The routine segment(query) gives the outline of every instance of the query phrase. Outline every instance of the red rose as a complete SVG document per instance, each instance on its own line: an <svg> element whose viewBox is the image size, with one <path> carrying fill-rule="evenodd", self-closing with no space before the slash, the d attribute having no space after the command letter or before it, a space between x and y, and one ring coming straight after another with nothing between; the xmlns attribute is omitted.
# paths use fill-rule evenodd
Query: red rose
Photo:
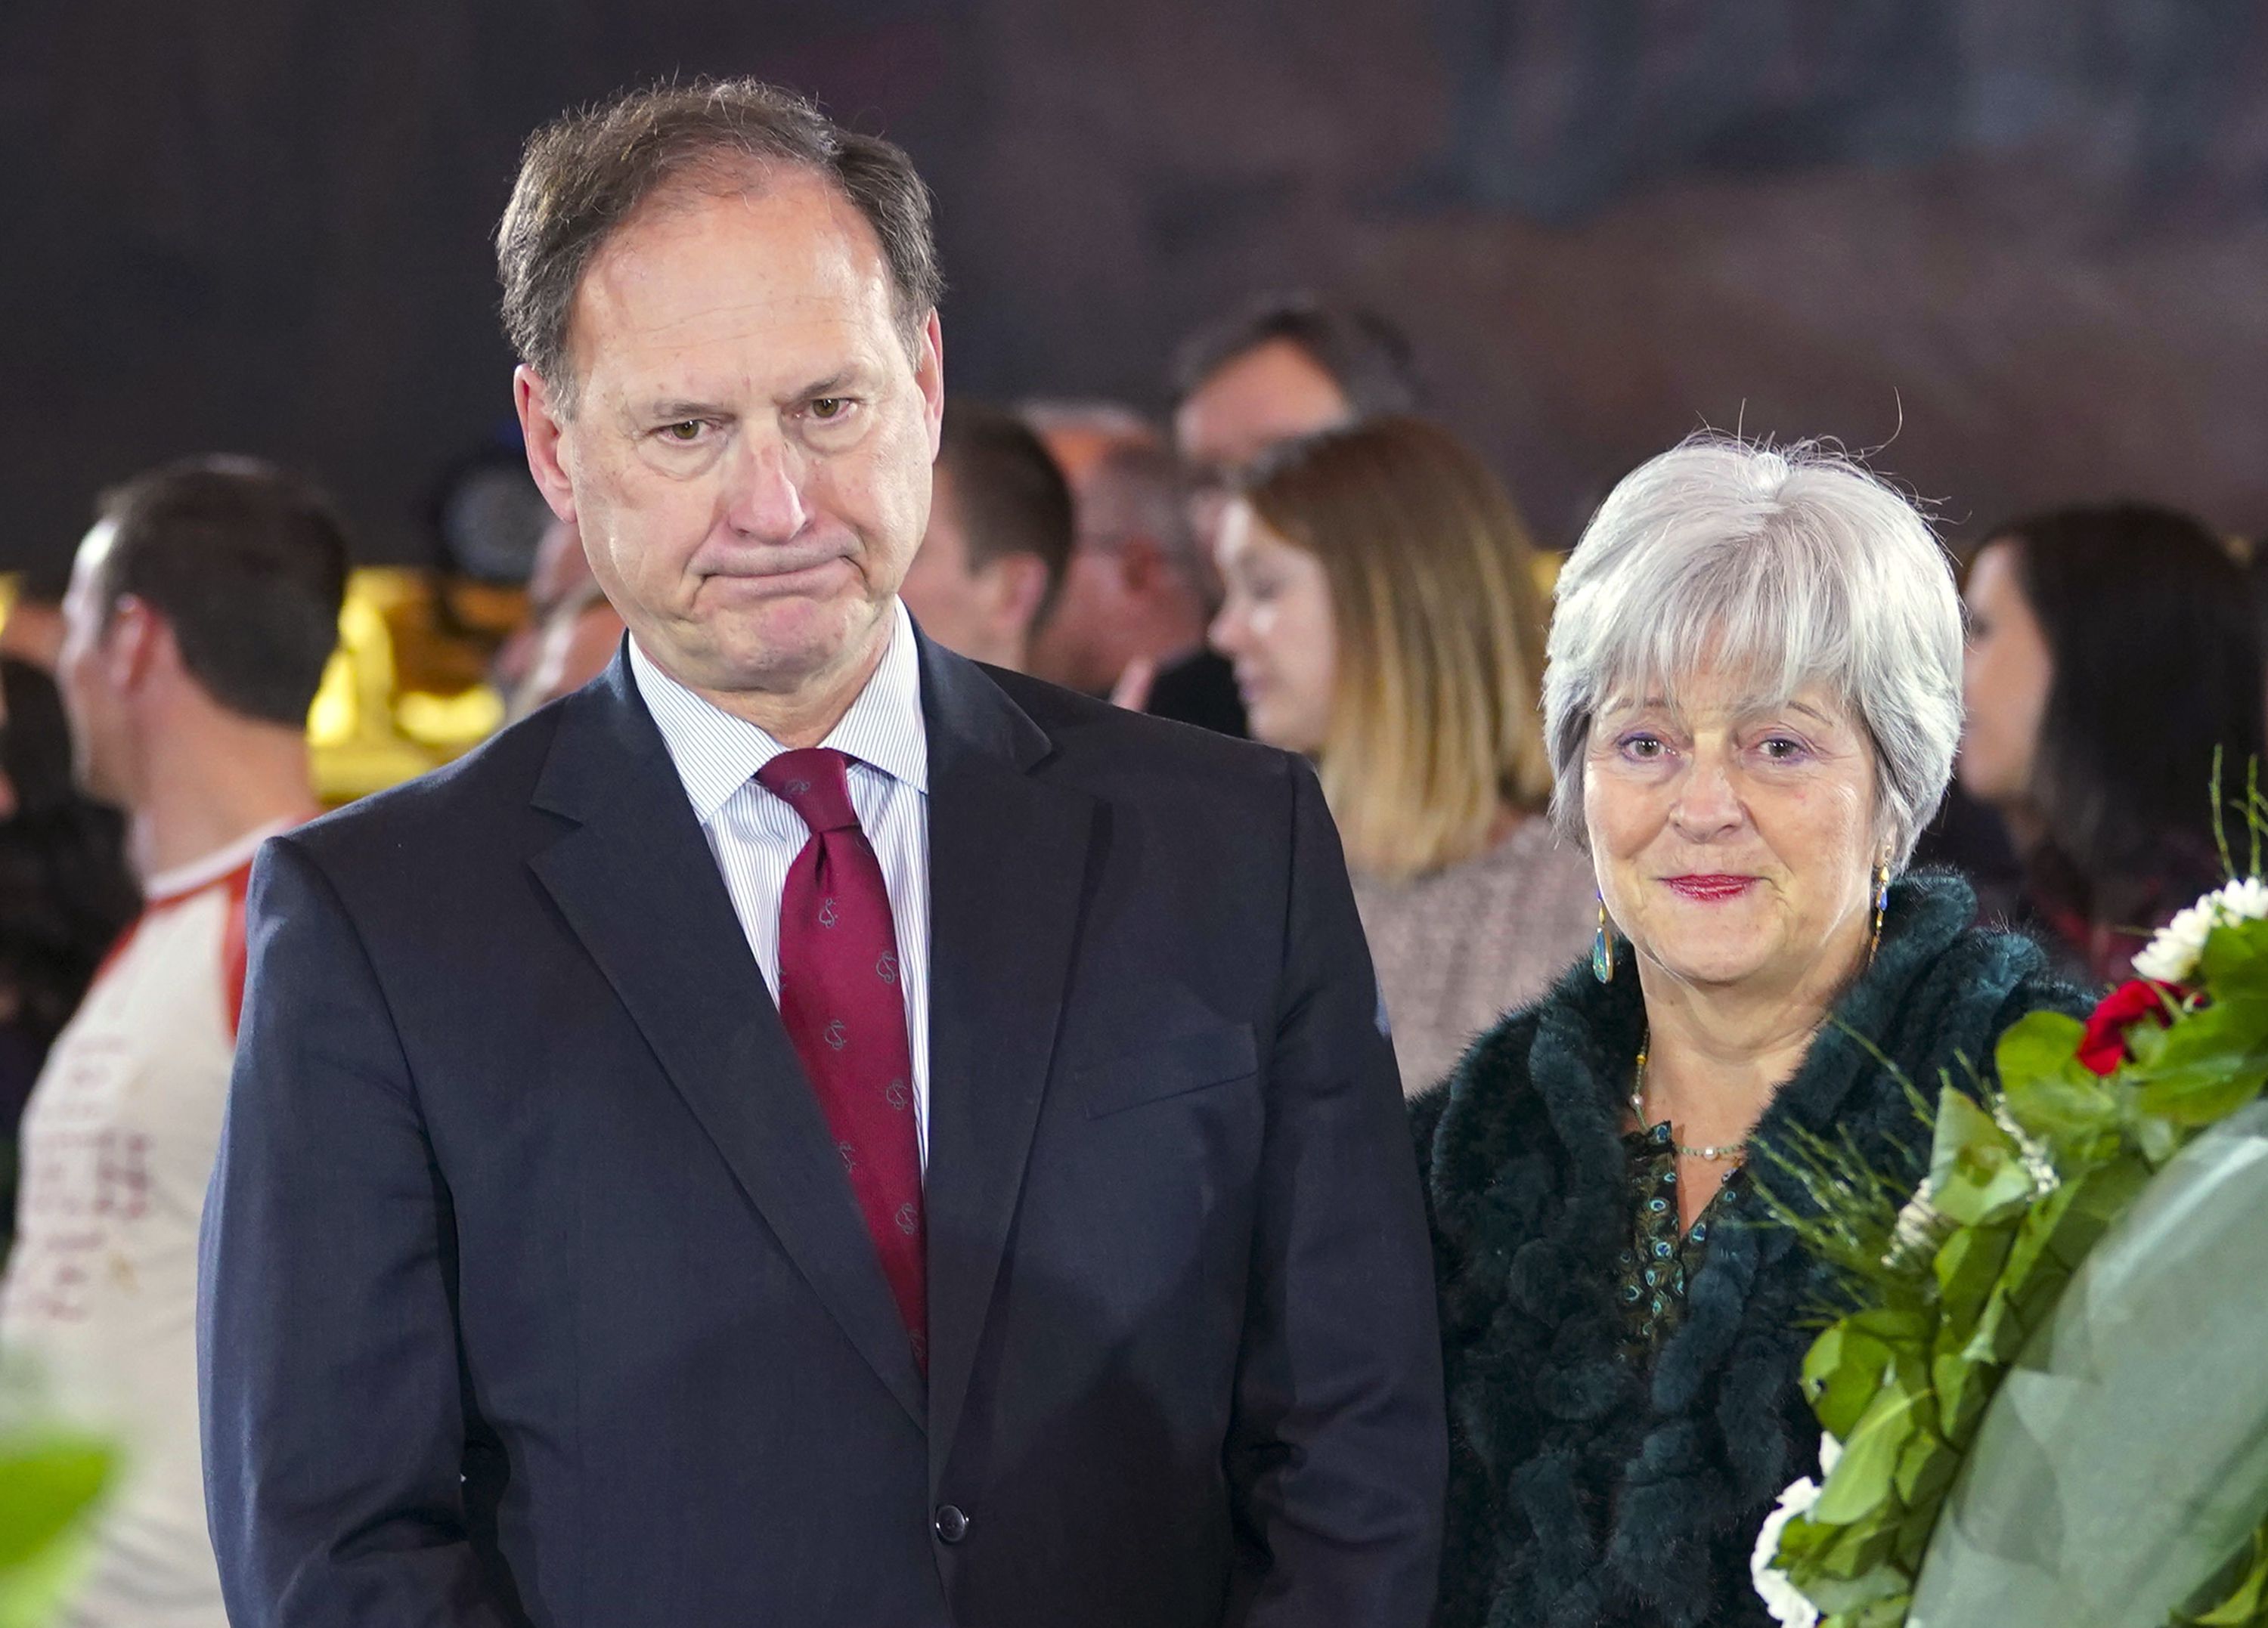
<svg viewBox="0 0 2268 1628"><path fill-rule="evenodd" d="M2110 1075L2128 1056L2124 1035L2128 1027L2146 1015L2154 1016L2162 1027L2171 1024L2167 1005L2169 996L2178 1001L2182 993L2176 986L2160 986L2145 979L2130 979L2105 996L2088 1018L2076 1057L2084 1067L2101 1075Z"/></svg>

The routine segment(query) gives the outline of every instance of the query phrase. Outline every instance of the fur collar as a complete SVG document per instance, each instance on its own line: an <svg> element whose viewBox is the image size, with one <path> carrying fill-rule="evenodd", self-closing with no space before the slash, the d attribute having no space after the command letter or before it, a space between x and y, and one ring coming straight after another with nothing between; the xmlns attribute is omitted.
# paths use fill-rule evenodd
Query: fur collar
<svg viewBox="0 0 2268 1628"><path fill-rule="evenodd" d="M1673 1628L1768 1623L1749 1585L1746 1556L1780 1487L1815 1467L1816 1430L1796 1383L1830 1282L1787 1233L1771 1225L1755 1187L1793 1127L1851 1139L1871 1164L1917 1182L1926 1160L1926 1139L1897 1074L1933 1096L1941 1074L1990 1070L1992 1043L2010 1021L2039 1005L2081 1011L2082 997L2054 981L2029 940L1973 929L1974 896L1956 876L1928 874L1896 884L1874 964L1851 986L1751 1137L1759 1150L1728 1195L1688 1290L1686 1318L1647 1374L1624 1357L1615 1261L1631 1230L1622 1112L1646 1018L1634 973L1602 986L1580 965L1551 993L1478 1041L1455 1072L1413 1107L1433 1220L1454 1448L1440 1624L1664 1624Z"/></svg>

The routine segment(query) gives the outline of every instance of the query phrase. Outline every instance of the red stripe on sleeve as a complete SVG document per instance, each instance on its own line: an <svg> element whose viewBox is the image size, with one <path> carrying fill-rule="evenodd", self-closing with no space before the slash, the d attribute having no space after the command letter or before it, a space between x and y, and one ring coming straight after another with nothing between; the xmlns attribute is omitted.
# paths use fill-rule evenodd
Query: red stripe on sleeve
<svg viewBox="0 0 2268 1628"><path fill-rule="evenodd" d="M226 878L226 906L221 950L221 971L225 1016L231 1042L236 1040L248 968L246 906L251 869L249 862Z"/></svg>

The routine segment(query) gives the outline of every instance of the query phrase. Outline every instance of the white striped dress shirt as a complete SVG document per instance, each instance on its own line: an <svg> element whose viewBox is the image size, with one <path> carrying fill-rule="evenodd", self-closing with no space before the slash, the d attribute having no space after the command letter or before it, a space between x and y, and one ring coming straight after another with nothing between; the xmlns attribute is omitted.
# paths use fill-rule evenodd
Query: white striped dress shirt
<svg viewBox="0 0 2268 1628"><path fill-rule="evenodd" d="M909 1033L919 1153L925 1170L927 1154L929 914L926 744L916 640L906 608L894 600L891 642L875 673L822 744L849 756L849 792L865 835L876 853L891 904ZM755 780L759 769L786 749L760 727L724 712L672 679L648 658L632 635L629 653L635 682L658 727L718 867L751 950L777 1004L779 991L778 920L787 873L811 835L799 814Z"/></svg>

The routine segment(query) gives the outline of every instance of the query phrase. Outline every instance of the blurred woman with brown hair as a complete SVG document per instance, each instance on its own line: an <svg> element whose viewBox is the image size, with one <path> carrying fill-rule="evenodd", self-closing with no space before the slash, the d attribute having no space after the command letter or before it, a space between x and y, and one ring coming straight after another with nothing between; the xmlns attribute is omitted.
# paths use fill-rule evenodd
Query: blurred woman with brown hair
<svg viewBox="0 0 2268 1628"><path fill-rule="evenodd" d="M1476 457L1445 430L1418 419L1388 417L1280 447L1254 468L1222 519L1219 555L1227 593L1211 640L1232 661L1256 738L1313 756L1342 834L1407 1090L1416 1092L1444 1075L1475 1034L1543 992L1588 942L1596 909L1589 866L1580 853L1557 842L1543 818L1551 783L1538 705L1545 624L1531 542L1508 494Z"/></svg>
<svg viewBox="0 0 2268 1628"><path fill-rule="evenodd" d="M2263 755L2263 659L2242 566L2210 528L2190 515L2149 504L2124 503L2066 510L2017 520L1992 532L1970 568L1965 593L1969 638L1964 675L1966 719L1956 772L1969 793L2001 814L2025 867L2022 913L2069 976L2096 985L2122 981L2154 930L2224 878L2209 788L2217 756L2228 795L2241 795L2250 766Z"/></svg>

